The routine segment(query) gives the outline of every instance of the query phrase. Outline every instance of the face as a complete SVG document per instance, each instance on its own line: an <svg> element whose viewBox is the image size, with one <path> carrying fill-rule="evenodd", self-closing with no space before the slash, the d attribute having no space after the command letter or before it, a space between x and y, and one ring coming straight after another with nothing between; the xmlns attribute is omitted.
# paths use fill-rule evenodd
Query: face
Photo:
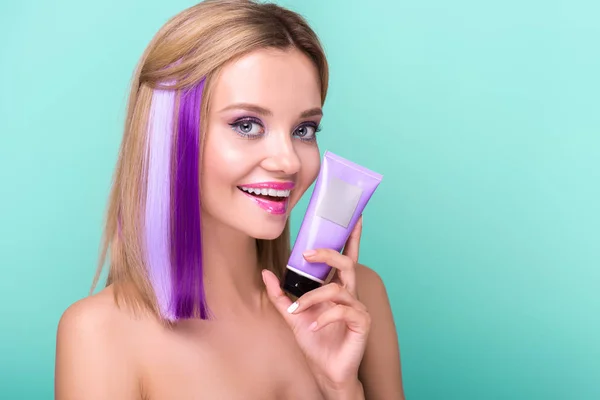
<svg viewBox="0 0 600 400"><path fill-rule="evenodd" d="M317 69L307 56L297 50L260 49L225 66L214 82L211 95L208 119L202 152L201 191L203 224L223 224L254 238L274 239L282 233L291 210L318 175L320 164L320 155L316 140L316 133L322 116L320 83Z"/></svg>

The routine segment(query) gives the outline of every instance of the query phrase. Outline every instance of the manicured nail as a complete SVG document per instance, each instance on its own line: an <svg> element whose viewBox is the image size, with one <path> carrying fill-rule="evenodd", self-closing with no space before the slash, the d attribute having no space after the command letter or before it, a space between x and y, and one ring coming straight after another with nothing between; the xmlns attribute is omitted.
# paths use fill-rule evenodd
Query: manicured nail
<svg viewBox="0 0 600 400"><path fill-rule="evenodd" d="M261 271L261 275L264 283L265 282L266 284L267 271L268 270L264 269Z"/></svg>
<svg viewBox="0 0 600 400"><path fill-rule="evenodd" d="M287 310L287 312L291 314L292 313L296 310L299 306L298 302L293 302L295 303L291 304Z"/></svg>
<svg viewBox="0 0 600 400"><path fill-rule="evenodd" d="M316 251L314 250L307 250L303 252L304 257L305 257L309 258L314 256L315 254L316 256Z"/></svg>
<svg viewBox="0 0 600 400"><path fill-rule="evenodd" d="M310 330L312 331L316 330L317 326L317 321L316 321L312 323L309 327Z"/></svg>

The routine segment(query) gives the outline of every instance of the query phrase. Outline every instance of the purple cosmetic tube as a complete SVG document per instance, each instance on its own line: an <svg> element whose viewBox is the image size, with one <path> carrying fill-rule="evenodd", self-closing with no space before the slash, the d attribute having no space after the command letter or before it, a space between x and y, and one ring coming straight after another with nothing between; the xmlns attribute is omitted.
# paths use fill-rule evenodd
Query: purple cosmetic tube
<svg viewBox="0 0 600 400"><path fill-rule="evenodd" d="M304 259L302 252L310 249L329 248L340 252L361 215L366 205L382 179L382 175L368 169L334 154L326 150L323 158L323 162L305 215L289 259L283 285L283 289L294 296L298 297L323 285L329 274L332 267L324 263L310 263Z"/></svg>

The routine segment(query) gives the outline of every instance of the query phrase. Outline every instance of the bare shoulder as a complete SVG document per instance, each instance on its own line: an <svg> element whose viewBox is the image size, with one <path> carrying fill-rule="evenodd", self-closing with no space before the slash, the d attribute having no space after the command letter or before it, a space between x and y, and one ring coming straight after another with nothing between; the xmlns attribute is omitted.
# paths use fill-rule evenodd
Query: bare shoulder
<svg viewBox="0 0 600 400"><path fill-rule="evenodd" d="M359 298L363 301L370 302L384 299L387 300L387 294L386 287L380 275L374 270L363 264L357 264L356 273L357 290Z"/></svg>
<svg viewBox="0 0 600 400"><path fill-rule="evenodd" d="M58 330L59 334L71 335L81 330L94 332L96 328L106 327L105 323L118 318L118 309L114 301L112 287L109 287L96 294L79 300L68 307L62 315L59 321Z"/></svg>
<svg viewBox="0 0 600 400"><path fill-rule="evenodd" d="M57 334L57 344L67 343L71 345L79 343L94 344L101 346L118 346L123 339L122 333L127 327L128 319L127 312L119 308L115 302L112 287L108 287L98 293L77 301L66 309L59 320Z"/></svg>
<svg viewBox="0 0 600 400"><path fill-rule="evenodd" d="M376 271L369 267L363 264L358 263L360 264L357 264L357 272L358 276L365 279L369 282L374 283L372 282L379 283L383 283L381 278L380 276Z"/></svg>
<svg viewBox="0 0 600 400"><path fill-rule="evenodd" d="M385 399L404 399L403 387L401 373L399 344L395 321L385 285L380 275L375 270L358 263L356 271L357 291L359 299L367 308L371 317L371 330L360 370L360 378L365 390L365 398L370 400Z"/></svg>
<svg viewBox="0 0 600 400"><path fill-rule="evenodd" d="M68 307L62 315L58 324L56 343L55 386L55 396L57 400L109 398L117 399L134 398L138 397L132 353L127 341L128 319L125 312L116 306L110 286L99 293L80 300Z"/></svg>

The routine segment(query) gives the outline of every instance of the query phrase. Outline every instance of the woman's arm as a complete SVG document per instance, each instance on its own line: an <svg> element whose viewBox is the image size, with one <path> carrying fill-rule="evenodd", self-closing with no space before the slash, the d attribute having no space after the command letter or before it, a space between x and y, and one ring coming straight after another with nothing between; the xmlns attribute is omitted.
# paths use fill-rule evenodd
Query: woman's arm
<svg viewBox="0 0 600 400"><path fill-rule="evenodd" d="M65 311L60 320L57 333L55 375L55 400L92 400L101 399L128 400L140 398L135 372L131 362L131 349L124 348L124 340L119 340L119 327L118 320L115 316L114 306L104 296L86 298L74 304Z"/></svg>
<svg viewBox="0 0 600 400"><path fill-rule="evenodd" d="M399 347L396 329L386 289L379 275L368 267L358 264L356 269L357 279L357 290L359 299L367 308L371 317L371 329L362 363L359 372L359 376L363 385L366 400L387 400L396 399L401 400L405 399L402 382Z"/></svg>

